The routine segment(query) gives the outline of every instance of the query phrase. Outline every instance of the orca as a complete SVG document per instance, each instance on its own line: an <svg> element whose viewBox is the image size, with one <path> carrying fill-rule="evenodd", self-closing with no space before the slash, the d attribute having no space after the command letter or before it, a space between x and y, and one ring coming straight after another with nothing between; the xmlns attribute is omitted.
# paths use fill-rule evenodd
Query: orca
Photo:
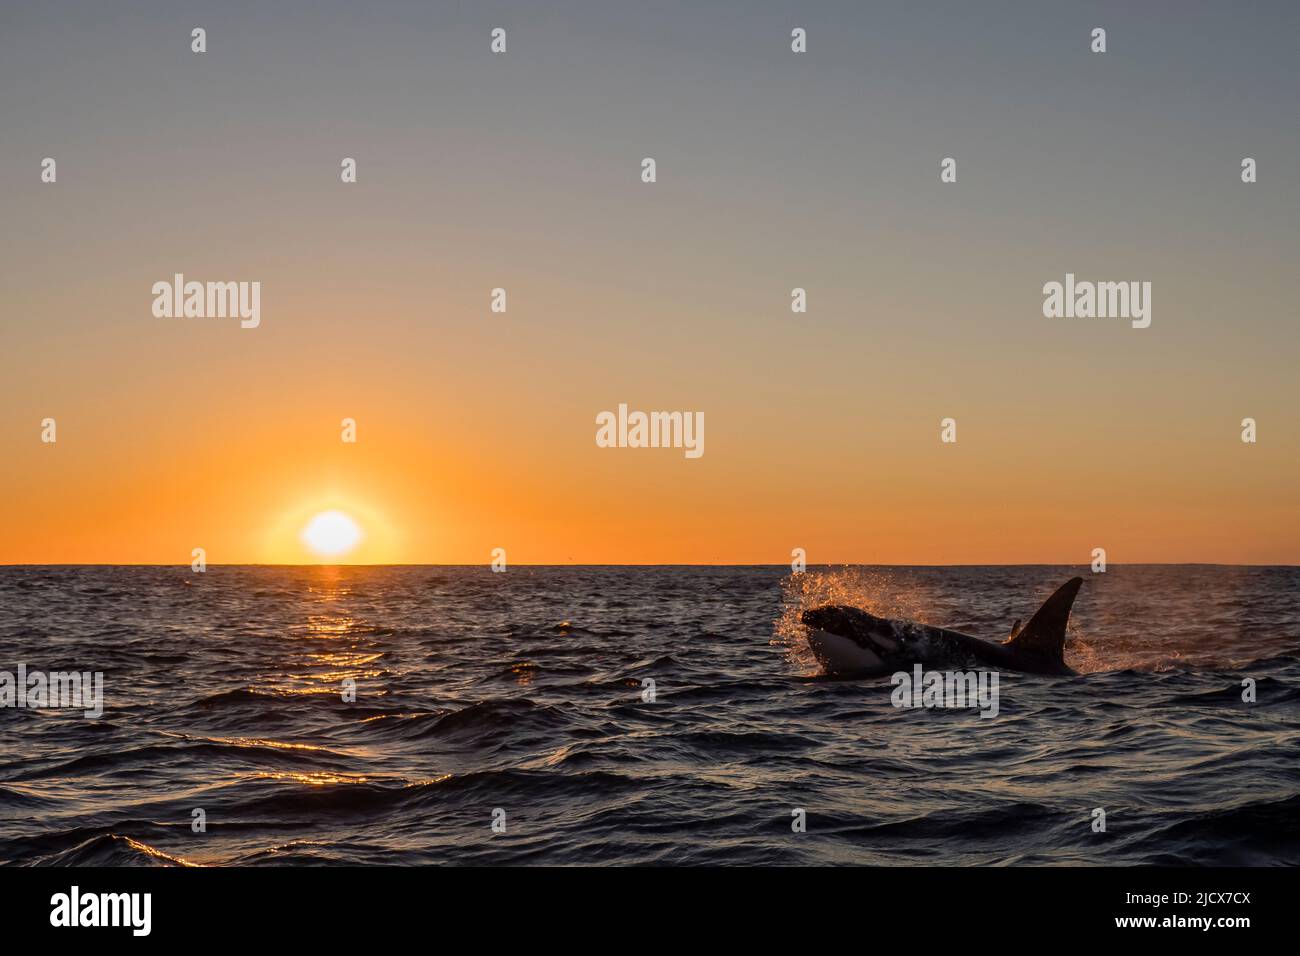
<svg viewBox="0 0 1300 956"><path fill-rule="evenodd" d="M1077 674L1064 661L1063 648L1070 611L1084 579L1077 576L1059 587L1021 629L1017 620L1005 642L995 643L952 630L911 621L881 618L848 605L826 605L804 611L800 617L812 653L828 674L874 675L909 670L917 664L932 668L952 667L961 669L984 668L1066 676Z"/></svg>

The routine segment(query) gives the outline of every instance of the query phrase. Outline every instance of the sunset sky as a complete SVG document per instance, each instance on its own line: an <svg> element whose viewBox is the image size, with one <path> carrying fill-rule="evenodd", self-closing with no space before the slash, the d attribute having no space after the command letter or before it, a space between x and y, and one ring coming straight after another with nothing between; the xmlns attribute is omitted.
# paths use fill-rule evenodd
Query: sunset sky
<svg viewBox="0 0 1300 956"><path fill-rule="evenodd" d="M317 3L58 3L0 8L0 563L187 563L198 546L213 564L319 561L298 536L313 514L341 509L365 532L349 563L485 563L499 546L513 563L785 563L799 546L813 563L1086 563L1097 546L1114 562L1300 563L1300 316L1294 287L1300 243L1300 95L1293 66L1300 8L1277 3L1266 18L1223 4L886 3L542 4ZM1045 319L1042 286L1070 272L1083 279L1152 282L1152 327L1138 331L1121 319ZM151 285L180 271L189 279L261 282L261 324L153 317ZM707 452L597 448L595 415L618 407L705 412ZM790 29L808 29L808 53L790 53ZM489 53L489 31L508 30L508 53ZM358 183L340 183L342 157L358 159ZM1094 26L1108 29L1108 53L1088 51ZM808 314L790 313L793 287L808 289ZM489 312L490 291L508 289L508 313ZM1240 182L1244 156L1258 159L1259 182ZM939 442L942 418L957 419L957 444ZM958 182L940 183L939 162L956 158ZM1258 420L1258 443L1240 441L1242 418ZM189 51L193 27L207 29L207 53ZM639 181L645 156L657 159L658 183ZM40 182L45 156L57 160L57 184ZM345 417L357 420L357 444L339 441ZM45 417L57 419L57 443L40 441Z"/></svg>

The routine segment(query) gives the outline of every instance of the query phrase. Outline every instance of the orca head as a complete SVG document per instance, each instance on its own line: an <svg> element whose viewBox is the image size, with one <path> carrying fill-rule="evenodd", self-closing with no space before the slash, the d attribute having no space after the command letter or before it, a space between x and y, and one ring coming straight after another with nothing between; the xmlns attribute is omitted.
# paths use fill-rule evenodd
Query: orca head
<svg viewBox="0 0 1300 956"><path fill-rule="evenodd" d="M876 616L859 608L846 605L825 605L803 611L800 620L805 625L859 641L879 644L884 650L894 650L899 642L894 621Z"/></svg>
<svg viewBox="0 0 1300 956"><path fill-rule="evenodd" d="M863 619L870 616L858 608L842 605L827 605L803 611L799 620L806 626L825 631L838 636L854 638L859 631L866 631L868 622Z"/></svg>
<svg viewBox="0 0 1300 956"><path fill-rule="evenodd" d="M874 616L860 609L843 605L827 605L803 611L799 619L807 629L807 642L817 660L830 673L841 673L887 669L886 655L899 649L891 622Z"/></svg>

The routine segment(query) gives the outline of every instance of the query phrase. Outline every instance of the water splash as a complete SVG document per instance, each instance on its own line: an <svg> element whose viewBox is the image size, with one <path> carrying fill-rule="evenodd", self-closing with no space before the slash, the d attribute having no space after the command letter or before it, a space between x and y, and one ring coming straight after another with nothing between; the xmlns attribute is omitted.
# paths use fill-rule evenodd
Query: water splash
<svg viewBox="0 0 1300 956"><path fill-rule="evenodd" d="M844 567L837 569L814 569L787 576L782 582L783 606L775 624L775 644L785 648L790 665L799 675L807 676L819 673L821 669L807 645L804 626L799 621L804 610L830 604L842 604L858 607L878 616L934 623L929 617L933 604L928 589L920 585L903 569L880 569L860 567Z"/></svg>

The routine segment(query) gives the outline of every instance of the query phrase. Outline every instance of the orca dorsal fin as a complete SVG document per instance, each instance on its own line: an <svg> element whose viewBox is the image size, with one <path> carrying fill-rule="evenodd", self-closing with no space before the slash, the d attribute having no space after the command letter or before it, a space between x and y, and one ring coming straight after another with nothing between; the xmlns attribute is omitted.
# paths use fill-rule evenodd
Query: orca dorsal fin
<svg viewBox="0 0 1300 956"><path fill-rule="evenodd" d="M1083 582L1082 577L1075 577L1064 584L1048 598L1022 629L1016 630L1004 643L1020 651L1026 651L1055 662L1064 662L1063 650L1067 624L1074 600Z"/></svg>
<svg viewBox="0 0 1300 956"><path fill-rule="evenodd" d="M1021 621L1018 617L1012 626L1011 631L1007 639L1009 641L1015 638L1019 632L1021 627Z"/></svg>

